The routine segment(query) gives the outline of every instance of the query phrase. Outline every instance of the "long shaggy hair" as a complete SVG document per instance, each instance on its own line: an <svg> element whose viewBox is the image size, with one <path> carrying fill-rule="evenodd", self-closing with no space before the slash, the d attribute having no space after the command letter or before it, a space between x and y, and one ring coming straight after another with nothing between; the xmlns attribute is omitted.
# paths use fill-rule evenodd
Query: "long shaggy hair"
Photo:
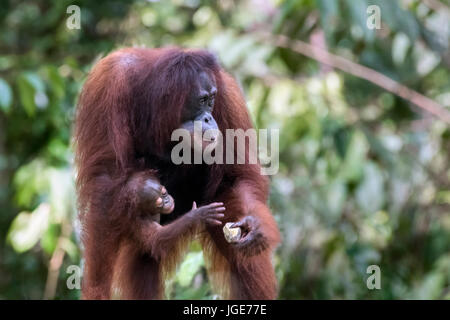
<svg viewBox="0 0 450 320"><path fill-rule="evenodd" d="M179 211L183 203L192 203L197 195L182 183L199 179L193 173L194 164L177 168L162 165L158 160L168 156L172 131L180 126L182 110L197 78L200 70L206 72L216 80L217 93L213 115L222 133L227 129L251 129L252 125L245 104L242 92L232 77L223 71L212 54L202 50L187 50L176 48L153 49L133 48L119 50L100 60L91 71L80 96L74 134L79 208L83 223L83 242L85 246L86 271L85 276L88 290L99 291L111 290L106 283L111 283L113 272L124 297L161 297L163 278L174 270L189 240L198 235L203 245L212 280L222 292L223 297L274 297L276 280L270 261L270 252L279 241L278 229L267 207L268 180L260 174L260 165L212 164L203 171L205 183L200 190L203 201L223 201L227 208L225 221L236 221L249 213L260 217L270 248L261 254L252 258L246 258L235 251L224 241L220 228L212 228L202 232L195 230L180 237L179 244L173 245L173 252L166 252L164 261L159 261L150 253L143 254L132 241L130 226L137 222L133 202L127 198L126 182L133 173L151 170L157 176L170 176L178 182L173 189L181 190L175 200ZM224 155L225 160L227 149L225 144ZM184 182L181 177L187 177Z"/></svg>

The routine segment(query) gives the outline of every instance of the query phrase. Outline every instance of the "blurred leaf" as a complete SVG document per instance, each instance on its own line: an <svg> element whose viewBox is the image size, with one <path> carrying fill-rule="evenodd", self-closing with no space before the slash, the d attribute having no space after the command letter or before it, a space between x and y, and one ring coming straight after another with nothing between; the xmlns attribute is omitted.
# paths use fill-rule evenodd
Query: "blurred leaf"
<svg viewBox="0 0 450 320"><path fill-rule="evenodd" d="M344 179L351 181L355 181L359 180L363 170L363 166L368 149L368 145L367 141L364 136L360 131L356 131L355 133L351 135L350 142L347 149L346 154L343 165L341 169L340 174Z"/></svg>
<svg viewBox="0 0 450 320"><path fill-rule="evenodd" d="M200 269L204 265L203 254L202 252L191 252L187 254L185 259L181 265L177 273L176 278L181 286L186 286L190 285L194 276Z"/></svg>
<svg viewBox="0 0 450 320"><path fill-rule="evenodd" d="M6 113L9 111L12 103L12 91L9 85L6 81L1 78L0 79L0 109L1 109Z"/></svg>
<svg viewBox="0 0 450 320"><path fill-rule="evenodd" d="M47 228L49 221L50 205L43 203L31 213L23 212L16 217L12 223L8 233L8 239L13 248L18 252L24 252L32 248L38 241Z"/></svg>
<svg viewBox="0 0 450 320"><path fill-rule="evenodd" d="M392 56L393 60L397 65L401 65L404 63L408 50L411 46L411 42L407 36L403 33L400 33L396 34L393 41L392 50Z"/></svg>
<svg viewBox="0 0 450 320"><path fill-rule="evenodd" d="M50 255L53 253L56 247L60 229L59 224L51 223L50 222L49 226L42 236L40 243L41 246L46 253Z"/></svg>
<svg viewBox="0 0 450 320"><path fill-rule="evenodd" d="M62 238L61 241L61 248L68 254L72 261L76 261L78 254L78 249L77 247L70 239L66 238Z"/></svg>
<svg viewBox="0 0 450 320"><path fill-rule="evenodd" d="M49 200L52 210L52 221L60 223L70 218L70 213L74 211L76 206L73 196L75 194L74 183L73 177L71 171L67 169L54 169L50 170L49 169L48 178L50 186L49 195Z"/></svg>
<svg viewBox="0 0 450 320"><path fill-rule="evenodd" d="M358 187L356 191L356 199L358 204L364 212L369 213L374 213L379 210L383 207L385 198L384 193L384 181L382 172L376 164L372 162L368 162L364 164L364 172L363 179L361 183Z"/></svg>
<svg viewBox="0 0 450 320"><path fill-rule="evenodd" d="M17 82L19 92L19 96L21 103L25 110L29 117L30 116L34 116L36 107L34 99L35 95L35 90L33 86L24 75L18 77Z"/></svg>
<svg viewBox="0 0 450 320"><path fill-rule="evenodd" d="M32 206L32 201L34 197L38 194L42 192L48 192L48 180L47 173L43 164L42 161L36 160L18 169L14 176L13 183L17 189L15 197L17 204L21 206L28 207Z"/></svg>
<svg viewBox="0 0 450 320"><path fill-rule="evenodd" d="M24 72L22 75L29 83L34 89L37 92L44 92L45 90L45 86L43 82L39 76L36 73L32 72Z"/></svg>
<svg viewBox="0 0 450 320"><path fill-rule="evenodd" d="M50 87L51 89L54 93L57 98L61 98L64 96L65 92L65 84L64 80L60 75L56 67L54 66L47 66L46 70L50 83Z"/></svg>
<svg viewBox="0 0 450 320"><path fill-rule="evenodd" d="M346 185L338 181L333 181L335 182L330 182L328 186L327 185L326 199L329 213L331 216L338 217L341 213L347 197L347 192Z"/></svg>
<svg viewBox="0 0 450 320"><path fill-rule="evenodd" d="M353 132L351 129L347 128L341 128L337 130L337 131L334 135L334 140L338 153L341 158L345 158L351 138Z"/></svg>
<svg viewBox="0 0 450 320"><path fill-rule="evenodd" d="M414 290L416 300L417 299L439 299L441 293L445 286L445 279L443 275L437 272L433 272L426 276L424 280L420 283L419 287Z"/></svg>

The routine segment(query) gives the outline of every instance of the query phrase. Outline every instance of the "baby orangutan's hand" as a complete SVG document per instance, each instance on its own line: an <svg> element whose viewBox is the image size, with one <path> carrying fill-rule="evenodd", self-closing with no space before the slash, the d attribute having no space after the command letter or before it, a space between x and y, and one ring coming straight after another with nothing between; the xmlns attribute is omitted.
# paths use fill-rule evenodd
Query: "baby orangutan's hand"
<svg viewBox="0 0 450 320"><path fill-rule="evenodd" d="M186 214L191 217L197 221L204 222L209 225L214 226L222 225L222 222L220 221L224 216L223 212L225 211L225 208L221 202L213 203L197 208L196 202L193 202L193 206L191 210Z"/></svg>

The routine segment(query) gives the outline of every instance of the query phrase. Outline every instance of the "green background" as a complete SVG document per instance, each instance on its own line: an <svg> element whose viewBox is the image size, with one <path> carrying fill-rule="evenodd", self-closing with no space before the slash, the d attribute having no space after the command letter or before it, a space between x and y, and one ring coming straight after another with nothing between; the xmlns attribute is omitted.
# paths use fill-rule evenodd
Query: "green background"
<svg viewBox="0 0 450 320"><path fill-rule="evenodd" d="M2 0L0 6L0 299L79 299L80 291L67 289L68 265L82 265L74 188L73 152L71 145L71 132L77 96L90 69L98 59L115 49L133 45L151 47L171 45L206 48L216 53L224 67L237 78L244 90L256 128L280 128L280 171L271 180L270 206L282 232L283 242L274 255L281 299L450 299L450 132L448 124L404 100L364 80L320 63L288 49L279 48L271 39L261 40L261 34L269 32L308 42L377 71L431 98L449 111L450 105L450 4L443 0L370 0L204 1L200 0L172 1L84 1L50 0L26 1ZM167 285L168 298L217 298L210 289L199 244L194 243L176 275ZM381 267L381 290L369 290L366 285L367 267L374 264ZM68 30L66 9L71 3L81 7L81 30ZM381 30L366 28L367 7L373 3L381 8Z"/></svg>

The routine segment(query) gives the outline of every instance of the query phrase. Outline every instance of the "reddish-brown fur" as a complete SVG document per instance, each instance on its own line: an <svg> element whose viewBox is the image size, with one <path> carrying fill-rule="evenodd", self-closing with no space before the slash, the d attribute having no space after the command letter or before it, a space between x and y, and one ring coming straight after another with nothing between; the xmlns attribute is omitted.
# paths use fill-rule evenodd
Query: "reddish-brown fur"
<svg viewBox="0 0 450 320"><path fill-rule="evenodd" d="M167 157L171 132L180 125L180 114L197 68L202 69L215 77L218 92L213 113L220 130L241 128L245 130L252 127L242 93L233 78L223 71L208 52L177 49L136 49L118 50L98 62L90 74L80 96L75 131L78 194L83 227L85 270L83 282L83 299L109 299L115 296L134 299L163 298L163 280L173 272L190 240L197 238L202 243L209 275L215 289L224 298L249 299L274 299L277 294L276 279L271 261L271 253L279 241L279 231L267 205L268 180L260 174L260 165L241 164L187 165L174 166ZM226 206L224 222L235 222L249 214L259 219L265 245L262 252L247 252L226 242L221 227L208 227L188 221L185 214L191 208L193 200L202 205L221 200ZM137 207L128 179L135 174L158 178L175 200L175 211L160 225L145 218Z"/></svg>

